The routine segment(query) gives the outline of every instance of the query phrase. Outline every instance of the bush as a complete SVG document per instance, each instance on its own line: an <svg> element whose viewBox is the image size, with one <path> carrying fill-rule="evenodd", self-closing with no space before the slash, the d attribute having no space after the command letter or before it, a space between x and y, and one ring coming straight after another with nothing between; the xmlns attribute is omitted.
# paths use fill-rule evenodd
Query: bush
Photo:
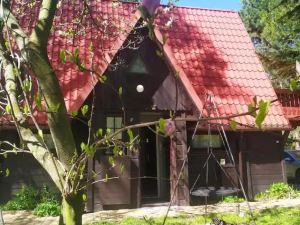
<svg viewBox="0 0 300 225"><path fill-rule="evenodd" d="M259 200L270 199L274 199L291 198L298 197L300 196L300 192L292 187L285 183L273 183L273 184L269 186L267 190L264 192L258 193L255 197L255 199Z"/></svg>
<svg viewBox="0 0 300 225"><path fill-rule="evenodd" d="M49 190L45 185L41 190L31 186L23 186L21 190L15 194L15 195L12 200L8 201L3 207L3 210L34 210L35 215L42 216L60 215L59 214L59 206L60 198L58 194Z"/></svg>
<svg viewBox="0 0 300 225"><path fill-rule="evenodd" d="M43 202L38 204L35 208L33 212L33 214L41 217L46 216L56 216L60 215L60 204L56 201L52 201L54 202Z"/></svg>
<svg viewBox="0 0 300 225"><path fill-rule="evenodd" d="M39 202L40 198L38 190L32 187L27 187L23 186L21 190L17 192L13 199L9 201L4 205L3 209L6 210L33 210Z"/></svg>

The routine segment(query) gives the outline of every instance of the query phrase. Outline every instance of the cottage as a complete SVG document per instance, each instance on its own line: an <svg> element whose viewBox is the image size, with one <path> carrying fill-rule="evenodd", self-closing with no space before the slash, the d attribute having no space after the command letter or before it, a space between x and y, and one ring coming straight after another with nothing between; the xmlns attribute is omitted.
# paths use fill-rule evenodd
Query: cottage
<svg viewBox="0 0 300 225"><path fill-rule="evenodd" d="M264 190L270 183L286 181L283 154L285 139L290 129L289 121L284 116L281 104L275 101L272 105L261 129L256 128L254 118L249 115L235 117L237 127L234 132L230 127L230 121L224 117L248 112L248 106L256 95L257 99L272 100L278 99L275 92L256 54L254 48L238 13L233 11L217 10L183 7L172 7L160 6L154 33L156 37L155 41L148 37L148 26L143 26L142 18L135 3L107 1L92 1L92 16L100 16L101 25L95 29L91 18L84 21L84 28L68 43L70 31L68 25L80 12L81 2L63 3L55 19L55 29L50 39L48 52L61 84L69 112L78 111L83 104L90 104L92 95L96 95L93 127L115 131L125 124L133 124L147 122L169 117L171 110L181 121L175 122L176 131L169 139L156 134L155 127L146 127L133 130L140 139L136 146L138 151L124 151L124 155L119 157L113 169L108 163L109 151L99 151L93 160L88 161L89 179L102 180L106 175L117 178L105 183L97 182L89 186L87 207L89 211L118 208L139 207L145 204L170 201L170 193L174 193L174 205L188 205L197 203L199 197L190 194L199 187L213 187L217 189L235 188L240 189L242 183L250 200L257 193ZM98 79L86 72L81 72L71 63L62 64L58 56L61 49L72 51L78 46L80 56L87 65L95 65L96 71L107 79L103 85ZM0 193L4 196L22 181L39 183L45 179L46 175L39 172L27 171L25 175L21 169L12 173L11 178L2 178ZM78 146L85 139L88 129L75 120L72 123ZM3 166L15 166L15 157L3 161ZM97 50L91 63L89 52L91 44ZM215 120L197 123L198 117L205 118L224 118ZM2 124L1 135L6 132L10 124ZM38 119L41 124L45 123L45 118L41 115ZM92 172L106 171L93 177ZM124 165L125 170L121 173L120 165ZM120 134L120 139L126 138L126 134ZM21 161L16 167L24 168ZM121 101L118 91L122 87ZM114 26L106 25L113 22ZM25 16L21 21L27 21ZM236 163L232 164L232 157ZM32 174L29 181L28 174Z"/></svg>

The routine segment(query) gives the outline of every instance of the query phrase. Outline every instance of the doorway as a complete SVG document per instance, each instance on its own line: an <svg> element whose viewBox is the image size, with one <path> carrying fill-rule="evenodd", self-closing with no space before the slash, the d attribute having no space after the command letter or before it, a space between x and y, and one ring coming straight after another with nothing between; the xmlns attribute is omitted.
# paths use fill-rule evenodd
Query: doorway
<svg viewBox="0 0 300 225"><path fill-rule="evenodd" d="M161 202L169 201L170 195L170 174L169 167L170 163L169 156L169 143L168 139L156 134L155 127L148 128L141 128L141 152L140 156L141 168L141 196L142 204L154 203Z"/></svg>

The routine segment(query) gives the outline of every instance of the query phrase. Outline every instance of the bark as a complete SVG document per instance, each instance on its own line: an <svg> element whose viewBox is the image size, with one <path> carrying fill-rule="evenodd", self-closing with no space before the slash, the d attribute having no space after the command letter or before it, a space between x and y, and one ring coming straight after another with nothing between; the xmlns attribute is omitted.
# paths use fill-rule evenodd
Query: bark
<svg viewBox="0 0 300 225"><path fill-rule="evenodd" d="M64 197L62 201L61 217L60 218L59 225L81 225L82 223L82 215L84 207L83 201L82 198L82 194L81 192L77 192L79 193L66 197Z"/></svg>
<svg viewBox="0 0 300 225"><path fill-rule="evenodd" d="M13 70L13 65L9 57L5 52L7 52L3 43L3 37L4 36L0 35L0 58L3 64L4 70L5 86L8 96L9 101L16 121L15 122L18 129L20 135L24 143L44 169L48 172L50 176L58 188L62 191L63 186L63 182L62 178L64 173L64 169L60 165L57 160L39 141L31 130L27 128L25 123L26 119L20 109L16 95L16 77Z"/></svg>

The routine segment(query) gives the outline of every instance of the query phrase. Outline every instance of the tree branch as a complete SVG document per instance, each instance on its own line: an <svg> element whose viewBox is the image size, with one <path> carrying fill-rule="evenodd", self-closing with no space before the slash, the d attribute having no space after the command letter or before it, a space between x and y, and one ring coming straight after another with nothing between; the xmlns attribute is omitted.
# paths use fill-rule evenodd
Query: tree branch
<svg viewBox="0 0 300 225"><path fill-rule="evenodd" d="M57 159L54 158L52 154L48 151L46 147L43 147L38 139L32 131L28 127L27 129L25 123L26 119L23 114L21 110L17 99L16 86L16 78L14 74L14 69L13 64L10 59L8 54L6 54L7 50L5 47L3 34L1 31L0 36L0 60L2 61L4 70L4 76L6 84L5 87L7 93L7 97L14 116L15 123L17 127L22 140L27 147L43 168L50 172L49 173L54 182L60 190L62 190L63 184L62 179L64 172L64 168L62 168Z"/></svg>
<svg viewBox="0 0 300 225"><path fill-rule="evenodd" d="M41 5L38 19L37 24L32 33L30 36L30 42L35 44L37 47L41 47L46 52L43 52L47 54L47 44L50 33L54 18L55 14L57 8L58 0L43 0L42 4Z"/></svg>
<svg viewBox="0 0 300 225"><path fill-rule="evenodd" d="M10 30L12 34L15 38L17 44L20 51L24 51L28 43L28 37L20 26L17 20L8 7L8 5L7 4L3 4L2 13L3 17L0 17L0 21L3 21L8 29Z"/></svg>

